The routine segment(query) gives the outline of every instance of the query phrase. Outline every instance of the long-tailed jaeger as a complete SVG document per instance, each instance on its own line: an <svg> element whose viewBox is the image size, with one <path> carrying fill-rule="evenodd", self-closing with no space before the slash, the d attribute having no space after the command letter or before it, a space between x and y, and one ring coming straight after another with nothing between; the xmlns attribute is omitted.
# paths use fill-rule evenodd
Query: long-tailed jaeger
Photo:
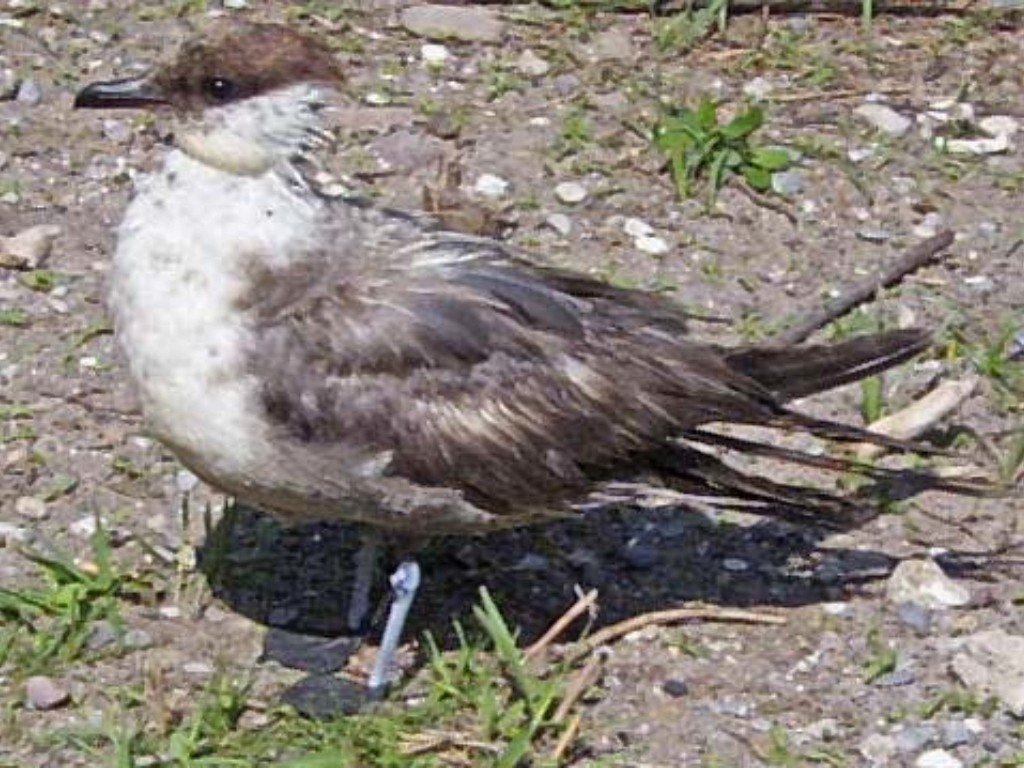
<svg viewBox="0 0 1024 768"><path fill-rule="evenodd" d="M612 483L643 479L816 524L848 524L861 507L847 499L742 473L713 454L723 448L828 464L828 460L724 435L707 427L714 423L767 425L842 440L886 441L850 426L811 418L787 408L785 402L856 380L905 361L929 346L929 333L912 329L861 337L827 346L725 348L689 337L683 310L662 295L612 286L585 275L542 265L499 241L443 231L424 217L384 209L359 198L322 196L308 172L325 141L342 75L331 51L312 38L284 26L234 22L215 25L145 77L90 85L77 94L75 107L151 107L176 117L174 142L159 171L141 180L121 225L111 273L110 309L150 430L202 479L228 494L289 521L343 519L414 537L476 533L573 515ZM383 684L410 595L394 603L370 686ZM414 590L420 574L410 560L391 578L398 594Z"/></svg>

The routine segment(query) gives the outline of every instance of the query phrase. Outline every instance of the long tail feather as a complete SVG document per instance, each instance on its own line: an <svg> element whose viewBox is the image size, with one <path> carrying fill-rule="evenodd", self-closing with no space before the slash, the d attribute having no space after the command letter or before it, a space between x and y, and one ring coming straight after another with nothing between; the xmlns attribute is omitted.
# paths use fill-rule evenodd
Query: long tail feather
<svg viewBox="0 0 1024 768"><path fill-rule="evenodd" d="M919 329L908 329L863 336L828 345L807 345L795 347L775 347L767 346L741 349L727 355L726 360L730 367L754 379L784 401L820 392L870 376L907 360L927 349L932 343L931 335L927 331Z"/></svg>
<svg viewBox="0 0 1024 768"><path fill-rule="evenodd" d="M983 479L938 477L923 470L901 470L871 465L841 457L815 455L777 445L758 442L698 429L686 433L681 437L702 445L724 448L751 456L782 460L790 463L838 472L855 472L875 479L911 483L919 490L930 489L974 496L995 496L1002 492L999 486Z"/></svg>
<svg viewBox="0 0 1024 768"><path fill-rule="evenodd" d="M668 486L683 493L711 494L730 500L747 503L735 508L759 513L798 524L809 524L831 529L844 530L862 525L880 512L877 506L817 489L788 484L777 483L760 476L746 473L705 452L687 446L677 445L664 452L658 459L663 478Z"/></svg>

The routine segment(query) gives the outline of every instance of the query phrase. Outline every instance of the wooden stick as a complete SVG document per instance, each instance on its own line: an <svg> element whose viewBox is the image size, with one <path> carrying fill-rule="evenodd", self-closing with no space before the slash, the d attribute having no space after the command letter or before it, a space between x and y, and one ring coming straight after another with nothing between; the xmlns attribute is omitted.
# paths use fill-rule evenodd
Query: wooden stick
<svg viewBox="0 0 1024 768"><path fill-rule="evenodd" d="M565 731L561 735L552 751L551 757L552 761L555 765L559 765L563 756L578 734L582 720L582 713L576 713L573 717Z"/></svg>
<svg viewBox="0 0 1024 768"><path fill-rule="evenodd" d="M972 374L961 379L944 382L934 389L902 410L879 419L867 426L868 431L903 440L909 440L918 437L958 408L976 389L980 381L980 376ZM857 444L854 448L857 458L862 461L867 461L882 454L886 448L875 444Z"/></svg>
<svg viewBox="0 0 1024 768"><path fill-rule="evenodd" d="M579 700L599 679L603 670L605 659L604 654L597 654L589 658L586 664L572 679L566 689L565 695L556 710L552 718L552 722L557 724L562 722L568 715L572 708Z"/></svg>
<svg viewBox="0 0 1024 768"><path fill-rule="evenodd" d="M524 662L529 662L537 658L548 645L556 638L578 617L586 611L590 610L597 600L598 592L595 588L579 598L562 616L553 623L547 631L524 652Z"/></svg>
<svg viewBox="0 0 1024 768"><path fill-rule="evenodd" d="M907 275L915 271L931 261L954 241L954 232L945 230L909 249L899 260L877 275L872 275L853 285L851 289L829 302L821 309L809 313L794 325L774 336L772 342L781 346L798 344L804 341L816 331L874 297L879 290L894 285Z"/></svg>
<svg viewBox="0 0 1024 768"><path fill-rule="evenodd" d="M599 647L634 631L653 625L665 625L694 620L776 625L786 624L786 619L780 616L735 609L707 608L679 608L652 612L635 616L604 628L583 640L569 655L570 662L577 659Z"/></svg>

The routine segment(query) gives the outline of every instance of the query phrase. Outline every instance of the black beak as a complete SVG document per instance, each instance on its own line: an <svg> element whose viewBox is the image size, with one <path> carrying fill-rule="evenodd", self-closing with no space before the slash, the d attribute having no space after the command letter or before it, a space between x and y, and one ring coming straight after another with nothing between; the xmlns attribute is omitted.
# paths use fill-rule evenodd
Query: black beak
<svg viewBox="0 0 1024 768"><path fill-rule="evenodd" d="M153 83L148 75L136 78L131 78L91 84L79 91L74 100L74 108L135 108L166 104L169 102L159 87Z"/></svg>

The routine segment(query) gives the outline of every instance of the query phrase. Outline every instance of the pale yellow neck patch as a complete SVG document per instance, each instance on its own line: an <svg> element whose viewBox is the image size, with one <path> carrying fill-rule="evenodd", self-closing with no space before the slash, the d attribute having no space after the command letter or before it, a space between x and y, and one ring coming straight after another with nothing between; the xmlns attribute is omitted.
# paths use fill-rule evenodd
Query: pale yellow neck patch
<svg viewBox="0 0 1024 768"><path fill-rule="evenodd" d="M260 176L273 166L274 160L272 154L255 142L227 129L223 128L208 132L196 131L183 132L177 135L175 143L186 155L203 164L235 175Z"/></svg>

